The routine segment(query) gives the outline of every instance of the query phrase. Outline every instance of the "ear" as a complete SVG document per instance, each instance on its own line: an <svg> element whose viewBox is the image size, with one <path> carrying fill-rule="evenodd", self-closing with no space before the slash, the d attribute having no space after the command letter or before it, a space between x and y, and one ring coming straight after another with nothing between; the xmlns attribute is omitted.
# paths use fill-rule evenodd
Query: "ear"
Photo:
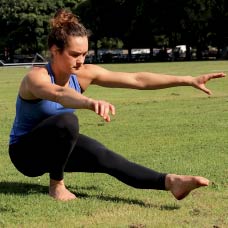
<svg viewBox="0 0 228 228"><path fill-rule="evenodd" d="M59 48L55 45L53 45L50 49L50 51L52 55L53 56L54 56L59 52Z"/></svg>

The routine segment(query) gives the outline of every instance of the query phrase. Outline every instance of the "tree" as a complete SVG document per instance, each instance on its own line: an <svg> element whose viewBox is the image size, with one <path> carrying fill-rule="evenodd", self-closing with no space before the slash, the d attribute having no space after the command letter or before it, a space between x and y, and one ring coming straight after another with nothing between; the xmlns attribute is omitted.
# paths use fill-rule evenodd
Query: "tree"
<svg viewBox="0 0 228 228"><path fill-rule="evenodd" d="M47 45L46 43L49 25L49 20L52 14L53 14L60 8L75 8L79 1L71 0L48 0L50 1L42 0L1 0L0 9L0 13L1 17L0 20L1 30L0 39L4 41L1 43L2 47L8 48L12 57L15 52L22 53L32 53L41 52L47 49Z"/></svg>
<svg viewBox="0 0 228 228"><path fill-rule="evenodd" d="M78 5L78 6L74 12L80 16L82 22L87 28L91 30L91 34L90 41L91 47L95 49L96 56L97 54L98 43L106 37L106 40L111 40L109 41L117 40L116 45L124 39L125 35L129 29L132 17L131 14L132 12L130 8L126 8L129 6L128 3L131 2L131 8L135 6L135 0L130 1L128 0L87 0Z"/></svg>
<svg viewBox="0 0 228 228"><path fill-rule="evenodd" d="M227 31L226 26L228 23L228 2L225 0L211 0L212 4L211 11L211 17L209 21L210 31L209 36L211 43L209 43L213 46L218 47L218 58L223 57L227 58L228 57L227 53L223 53L226 55L224 56L219 56L223 54L219 50L226 48L228 45L228 29Z"/></svg>
<svg viewBox="0 0 228 228"><path fill-rule="evenodd" d="M15 51L19 53L31 53L40 52L47 49L46 43L49 26L49 18L60 8L68 8L79 16L81 21L87 28L91 30L90 47L96 51L99 45L114 48L121 44L125 48L129 49L134 48L152 48L158 46L164 46L174 47L179 44L186 44L188 52L188 59L190 59L190 46L197 48L198 58L201 58L202 51L209 45L213 45L222 48L228 45L228 31L223 27L228 21L228 4L226 0L120 0L36 0L1 0L0 5L0 24L1 28L0 39L0 50L6 48L11 50L11 57Z"/></svg>

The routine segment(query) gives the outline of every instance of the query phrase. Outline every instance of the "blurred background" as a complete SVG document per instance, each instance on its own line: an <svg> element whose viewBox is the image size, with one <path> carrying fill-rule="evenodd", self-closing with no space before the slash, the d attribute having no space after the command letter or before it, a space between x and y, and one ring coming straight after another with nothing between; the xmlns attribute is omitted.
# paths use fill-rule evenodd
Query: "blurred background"
<svg viewBox="0 0 228 228"><path fill-rule="evenodd" d="M228 0L116 0L5 0L0 0L0 66L9 63L38 62L44 62L48 60L47 37L49 29L49 20L59 8L65 8L69 9L78 16L80 20L91 32L91 36L89 42L89 52L85 62L90 63L111 63L169 61L215 60L228 59L228 31L226 27L228 23Z"/></svg>

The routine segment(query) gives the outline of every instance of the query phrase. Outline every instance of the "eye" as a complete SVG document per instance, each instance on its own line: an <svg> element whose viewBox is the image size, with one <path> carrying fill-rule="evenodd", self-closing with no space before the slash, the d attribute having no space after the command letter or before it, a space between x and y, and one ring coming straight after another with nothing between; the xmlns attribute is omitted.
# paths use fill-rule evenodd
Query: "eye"
<svg viewBox="0 0 228 228"><path fill-rule="evenodd" d="M82 54L76 53L72 53L71 56L74 57L78 57Z"/></svg>
<svg viewBox="0 0 228 228"><path fill-rule="evenodd" d="M86 57L87 53L88 52L82 53L72 52L68 52L70 53L68 54L74 58L77 58L81 56L84 58Z"/></svg>

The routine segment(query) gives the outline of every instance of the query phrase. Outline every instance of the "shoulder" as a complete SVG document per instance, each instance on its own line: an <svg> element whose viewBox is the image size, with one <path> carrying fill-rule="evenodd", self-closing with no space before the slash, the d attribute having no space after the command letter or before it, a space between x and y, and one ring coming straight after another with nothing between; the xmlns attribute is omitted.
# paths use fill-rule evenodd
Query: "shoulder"
<svg viewBox="0 0 228 228"><path fill-rule="evenodd" d="M44 67L33 67L29 70L28 75L32 75L41 74L43 75L48 74L47 69Z"/></svg>
<svg viewBox="0 0 228 228"><path fill-rule="evenodd" d="M92 70L96 72L107 72L108 70L102 66L93 64L85 64L85 68L89 70Z"/></svg>
<svg viewBox="0 0 228 228"><path fill-rule="evenodd" d="M76 71L76 74L78 78L79 83L82 89L85 91L90 84L94 84L98 79L101 75L105 75L104 71L105 72L106 70L102 67L97 65L91 64L84 64L80 69Z"/></svg>
<svg viewBox="0 0 228 228"><path fill-rule="evenodd" d="M50 80L50 77L49 77L47 69L44 67L32 67L25 77L25 80Z"/></svg>
<svg viewBox="0 0 228 228"><path fill-rule="evenodd" d="M105 73L109 72L109 71L101 66L93 64L84 64L82 68L79 71L78 69L77 75L85 77L87 77L93 80L94 79L98 78L96 77L98 76Z"/></svg>
<svg viewBox="0 0 228 228"><path fill-rule="evenodd" d="M45 67L32 67L22 81L20 86L19 93L22 98L30 100L39 98L41 97L34 94L36 94L48 85L51 84L51 79Z"/></svg>
<svg viewBox="0 0 228 228"><path fill-rule="evenodd" d="M35 72L41 72L46 70L47 71L45 66L34 66L30 67L30 68L28 72L30 73Z"/></svg>
<svg viewBox="0 0 228 228"><path fill-rule="evenodd" d="M50 82L51 80L45 67L32 67L29 71L25 76L22 81L20 87L20 93L24 94L30 93L28 92L33 89L30 88L33 88L34 85L39 85L42 83Z"/></svg>

